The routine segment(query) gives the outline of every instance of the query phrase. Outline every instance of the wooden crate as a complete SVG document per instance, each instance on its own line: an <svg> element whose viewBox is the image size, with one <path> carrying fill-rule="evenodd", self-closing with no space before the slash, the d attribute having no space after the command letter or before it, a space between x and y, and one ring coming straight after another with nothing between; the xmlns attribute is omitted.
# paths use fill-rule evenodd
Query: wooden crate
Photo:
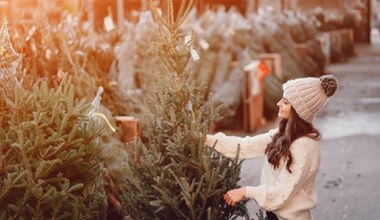
<svg viewBox="0 0 380 220"><path fill-rule="evenodd" d="M243 112L243 127L246 132L254 132L262 124L263 120L264 107L263 90L262 80L258 80L258 66L261 61L257 60L253 61L244 68L244 84L242 90Z"/></svg>
<svg viewBox="0 0 380 220"><path fill-rule="evenodd" d="M140 136L140 121L137 119L131 116L116 116L115 119L119 128L121 129L122 136L121 137L121 141L125 143L128 143L132 141L137 137Z"/></svg>

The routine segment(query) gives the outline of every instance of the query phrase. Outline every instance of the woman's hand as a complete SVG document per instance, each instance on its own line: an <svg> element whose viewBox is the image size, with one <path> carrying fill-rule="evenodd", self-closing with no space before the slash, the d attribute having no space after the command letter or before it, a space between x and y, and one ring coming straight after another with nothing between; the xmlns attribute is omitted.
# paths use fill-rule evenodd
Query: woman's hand
<svg viewBox="0 0 380 220"><path fill-rule="evenodd" d="M238 189L234 189L229 191L225 194L224 195L224 199L228 205L234 206L235 204L239 202L244 198L246 193L246 188L244 187L242 187Z"/></svg>

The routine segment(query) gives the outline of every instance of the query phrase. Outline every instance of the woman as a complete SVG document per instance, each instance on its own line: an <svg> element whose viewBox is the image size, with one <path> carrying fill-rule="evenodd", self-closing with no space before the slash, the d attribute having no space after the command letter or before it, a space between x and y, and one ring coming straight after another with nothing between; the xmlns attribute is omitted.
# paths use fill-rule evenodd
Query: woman
<svg viewBox="0 0 380 220"><path fill-rule="evenodd" d="M331 75L325 75L319 78L309 77L287 81L283 86L283 97L277 104L279 108L279 126L267 133L245 138L226 136L221 132L214 135L207 135L206 146L214 146L216 150L228 157L235 158L238 146L240 145L239 158L243 159L258 156L266 156L262 170L260 186L249 186L231 190L224 195L225 202L231 206L241 201L244 197L254 199L258 205L267 211L268 220L275 219L306 220L312 219L310 209L316 207L317 199L315 181L320 163L320 133L312 126L312 121L317 112L324 106L328 98L334 94L337 88L337 79Z"/></svg>

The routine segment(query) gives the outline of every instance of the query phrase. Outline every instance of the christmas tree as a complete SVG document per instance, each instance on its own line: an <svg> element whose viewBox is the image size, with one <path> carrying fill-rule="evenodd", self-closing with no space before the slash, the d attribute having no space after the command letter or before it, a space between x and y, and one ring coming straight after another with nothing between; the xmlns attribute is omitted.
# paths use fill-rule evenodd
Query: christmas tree
<svg viewBox="0 0 380 220"><path fill-rule="evenodd" d="M198 60L196 51L192 47L193 35L183 35L179 30L181 23L184 22L193 2L182 1L177 16L174 16L172 1L168 1L166 17L161 16L160 12L151 4L151 10L158 25L160 39L155 42L156 53L166 66L166 71L160 73L157 84L154 98L147 100L146 123L143 141L138 139L129 146L131 150L126 161L126 180L128 188L123 197L123 207L125 212L134 219L232 219L242 215L248 218L245 202L235 206L228 206L223 199L223 194L237 186L241 164L238 159L232 160L226 158L204 145L205 135L209 132L212 121L218 118L218 109L214 109L211 105L204 105L205 87L196 85L196 83L190 80L191 70L187 68L190 59Z"/></svg>
<svg viewBox="0 0 380 220"><path fill-rule="evenodd" d="M104 128L104 124L98 114L100 94L91 102L76 99L74 86L68 77L64 76L56 89L49 89L47 81L41 81L33 86L32 90L25 89L18 81L13 68L17 55L13 50L7 31L3 28L6 33L1 35L1 48L5 48L0 57L0 92L0 187L0 219L105 219L107 203L104 188L104 174L102 150L104 145L99 137Z"/></svg>
<svg viewBox="0 0 380 220"><path fill-rule="evenodd" d="M20 24L17 29L13 29L13 40L15 49L20 52L23 58L20 63L18 71L22 83L25 88L31 88L34 84L42 79L48 79L49 87L57 87L64 73L70 75L76 88L75 96L78 98L84 98L91 99L96 93L99 86L103 87L104 91L102 95L102 104L108 108L114 115L119 115L132 114L136 105L131 101L129 96L122 91L121 86L117 83L118 73L116 56L114 51L115 45L119 40L119 34L115 32L109 33L106 35L92 35L69 15L58 24L46 23L38 20L31 28Z"/></svg>
<svg viewBox="0 0 380 220"><path fill-rule="evenodd" d="M1 118L0 141L1 160L0 171L0 219L46 219L62 217L72 219L105 219L106 200L103 187L104 172L102 166L103 159L101 153L103 144L98 138L104 126L92 117L97 117L90 113L93 107L89 102L74 100L74 87L65 79L58 89L49 89L46 82L34 86L33 91L28 91L19 86L15 88L14 97L7 97L1 100L0 107Z"/></svg>
<svg viewBox="0 0 380 220"><path fill-rule="evenodd" d="M19 57L19 55L15 52L11 43L6 19L3 23L3 24L0 30L0 84L3 86L0 86L0 95L2 94L6 95L13 90L13 86L16 82L14 81L16 80L15 73L14 68L15 70L15 64Z"/></svg>

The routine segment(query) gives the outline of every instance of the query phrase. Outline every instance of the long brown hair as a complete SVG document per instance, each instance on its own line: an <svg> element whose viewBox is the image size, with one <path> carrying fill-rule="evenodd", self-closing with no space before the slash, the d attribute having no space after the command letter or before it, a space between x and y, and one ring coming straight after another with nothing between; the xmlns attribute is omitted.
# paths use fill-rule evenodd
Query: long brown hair
<svg viewBox="0 0 380 220"><path fill-rule="evenodd" d="M316 139L319 139L320 135L319 131L314 128L312 124L307 122L300 118L296 112L293 107L291 107L289 119L280 119L279 124L279 130L274 136L272 140L268 145L265 151L269 163L273 165L274 169L278 168L280 163L281 159L287 159L286 167L291 174L290 167L293 161L293 159L290 150L291 143L300 137L305 136ZM314 133L316 134L315 138L308 135Z"/></svg>

